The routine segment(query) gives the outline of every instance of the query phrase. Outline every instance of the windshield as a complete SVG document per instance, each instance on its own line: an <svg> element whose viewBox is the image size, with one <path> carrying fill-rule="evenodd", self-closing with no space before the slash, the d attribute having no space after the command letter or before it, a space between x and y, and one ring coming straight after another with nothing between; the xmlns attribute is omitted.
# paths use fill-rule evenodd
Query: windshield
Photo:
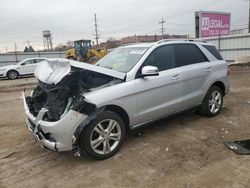
<svg viewBox="0 0 250 188"><path fill-rule="evenodd" d="M125 48L119 48L111 52L105 56L96 63L96 65L106 68L113 69L122 72L126 73L133 68L147 50L149 48L143 47L129 47Z"/></svg>

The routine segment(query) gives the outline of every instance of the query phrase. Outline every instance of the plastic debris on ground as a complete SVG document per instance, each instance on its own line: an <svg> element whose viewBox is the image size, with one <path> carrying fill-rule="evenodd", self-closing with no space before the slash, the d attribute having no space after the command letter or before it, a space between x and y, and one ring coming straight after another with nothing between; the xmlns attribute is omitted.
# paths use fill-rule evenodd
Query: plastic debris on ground
<svg viewBox="0 0 250 188"><path fill-rule="evenodd" d="M250 155L250 140L242 140L240 141L228 142L224 142L224 144L229 148L227 149L233 150L236 154L241 155Z"/></svg>

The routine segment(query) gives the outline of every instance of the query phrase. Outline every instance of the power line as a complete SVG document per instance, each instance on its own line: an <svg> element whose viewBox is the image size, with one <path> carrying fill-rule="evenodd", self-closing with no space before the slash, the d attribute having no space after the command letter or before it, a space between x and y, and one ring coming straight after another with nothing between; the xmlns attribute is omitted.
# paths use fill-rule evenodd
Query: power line
<svg viewBox="0 0 250 188"><path fill-rule="evenodd" d="M161 29L160 30L162 34L162 40L164 37L164 23L166 23L166 21L162 18L161 17L161 21L158 23L161 24Z"/></svg>
<svg viewBox="0 0 250 188"><path fill-rule="evenodd" d="M97 30L98 26L97 23L96 14L94 14L95 24L94 23L95 28L94 32L95 30L95 35L96 45L98 45L98 40L100 37L100 35L98 33L98 28Z"/></svg>

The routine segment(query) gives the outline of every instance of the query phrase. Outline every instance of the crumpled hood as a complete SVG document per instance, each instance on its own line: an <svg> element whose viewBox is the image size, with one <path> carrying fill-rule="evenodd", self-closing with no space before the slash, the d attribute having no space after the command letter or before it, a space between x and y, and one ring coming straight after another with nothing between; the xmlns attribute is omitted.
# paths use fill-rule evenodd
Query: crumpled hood
<svg viewBox="0 0 250 188"><path fill-rule="evenodd" d="M60 59L51 59L42 62L38 64L34 72L34 74L38 80L39 80L44 83L49 84L56 84L58 83L70 72L71 68L69 61L63 61Z"/></svg>
<svg viewBox="0 0 250 188"><path fill-rule="evenodd" d="M88 114L95 110L96 106L87 102L84 95L86 93L106 87L108 87L125 82L122 79L126 76L121 73L93 65L87 65L89 64L63 59L49 59L38 64L36 69L34 73L38 80L38 85L33 91L31 95L26 97L27 104L30 112L35 117L37 117L41 109L44 108L48 110L44 115L43 120L48 121L57 121L61 119L70 109L81 113Z"/></svg>
<svg viewBox="0 0 250 188"><path fill-rule="evenodd" d="M34 74L38 80L39 80L47 84L56 84L60 82L64 77L70 73L71 67L71 66L83 69L88 70L99 73L114 77L122 80L125 78L126 74L115 70L105 68L90 64L80 62L66 59L59 58L56 58L52 59L46 60L37 65Z"/></svg>

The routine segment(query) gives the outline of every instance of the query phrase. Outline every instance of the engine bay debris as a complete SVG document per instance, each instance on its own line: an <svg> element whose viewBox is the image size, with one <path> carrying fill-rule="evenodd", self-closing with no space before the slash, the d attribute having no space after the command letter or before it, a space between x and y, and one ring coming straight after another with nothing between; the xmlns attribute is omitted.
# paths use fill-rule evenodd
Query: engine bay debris
<svg viewBox="0 0 250 188"><path fill-rule="evenodd" d="M115 77L90 70L88 70L71 66L69 62L60 60L54 60L52 61L44 61L37 67L35 71L35 75L38 80L38 85L34 90L31 96L27 96L26 99L30 112L36 117L39 112L42 108L46 108L48 111L44 116L43 120L48 121L57 121L61 119L70 109L86 114L90 114L96 110L96 106L85 101L84 93L90 92L94 90L113 85L117 84L122 82L122 80Z"/></svg>

